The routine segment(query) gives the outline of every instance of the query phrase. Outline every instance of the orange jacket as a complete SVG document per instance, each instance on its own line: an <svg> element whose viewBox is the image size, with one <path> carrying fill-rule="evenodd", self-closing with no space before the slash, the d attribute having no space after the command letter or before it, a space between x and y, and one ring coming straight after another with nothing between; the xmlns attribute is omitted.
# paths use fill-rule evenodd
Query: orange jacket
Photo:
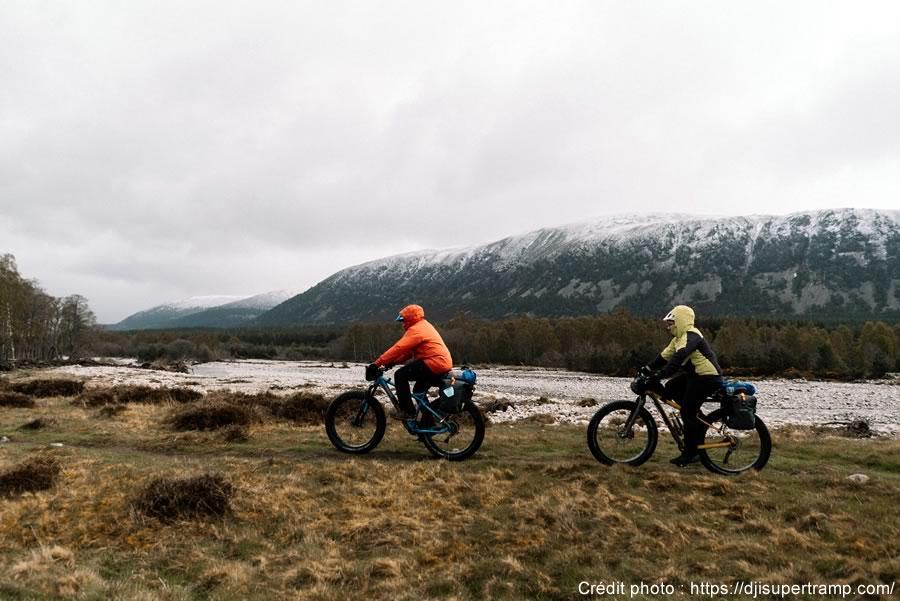
<svg viewBox="0 0 900 601"><path fill-rule="evenodd" d="M408 305L401 310L400 314L403 318L404 335L374 362L381 366L388 367L405 362L411 358L423 361L434 374L442 374L452 370L452 359L449 351L437 330L424 318L424 309L418 305Z"/></svg>

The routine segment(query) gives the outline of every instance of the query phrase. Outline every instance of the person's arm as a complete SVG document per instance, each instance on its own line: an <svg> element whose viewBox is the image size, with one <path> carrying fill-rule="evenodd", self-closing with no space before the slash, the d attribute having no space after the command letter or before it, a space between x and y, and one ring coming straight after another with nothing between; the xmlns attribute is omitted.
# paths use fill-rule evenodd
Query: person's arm
<svg viewBox="0 0 900 601"><path fill-rule="evenodd" d="M697 349L702 340L702 336L693 332L687 332L684 345L679 348L676 342L674 345L675 350L664 367L656 373L656 377L663 379L670 377L678 371L690 354Z"/></svg>
<svg viewBox="0 0 900 601"><path fill-rule="evenodd" d="M649 374L656 371L665 366L669 359L674 355L676 339L674 337L670 342L653 361L641 369Z"/></svg>
<svg viewBox="0 0 900 601"><path fill-rule="evenodd" d="M415 348L417 347L420 341L418 336L410 330L407 330L401 338L378 358L373 362L378 365L387 368L405 361L411 357Z"/></svg>
<svg viewBox="0 0 900 601"><path fill-rule="evenodd" d="M647 364L649 368L654 371L659 369L666 365L667 361L660 353L651 363Z"/></svg>

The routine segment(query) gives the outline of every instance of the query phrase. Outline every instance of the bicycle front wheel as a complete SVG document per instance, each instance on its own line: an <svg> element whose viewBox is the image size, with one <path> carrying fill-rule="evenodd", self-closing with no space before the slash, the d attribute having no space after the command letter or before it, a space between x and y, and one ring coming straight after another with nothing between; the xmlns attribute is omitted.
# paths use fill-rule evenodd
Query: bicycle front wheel
<svg viewBox="0 0 900 601"><path fill-rule="evenodd" d="M598 410L589 423L587 431L587 444L594 457L600 462L608 466L619 463L637 466L647 461L655 450L658 439L658 430L655 422L649 412L643 406L638 413L635 422L628 432L624 427L637 405L634 401L626 401L622 400L609 403Z"/></svg>
<svg viewBox="0 0 900 601"><path fill-rule="evenodd" d="M485 432L485 422L480 410L471 402L466 402L460 413L447 415L441 423L450 429L446 432L431 434L421 434L420 439L427 449L436 457L454 461L464 460L474 454L481 446Z"/></svg>
<svg viewBox="0 0 900 601"><path fill-rule="evenodd" d="M340 395L331 402L325 413L326 432L330 441L339 451L355 454L368 453L379 444L385 433L386 421L384 410L380 402L363 390L355 390Z"/></svg>
<svg viewBox="0 0 900 601"><path fill-rule="evenodd" d="M736 430L728 428L725 424L725 412L717 408L706 419L712 426L705 426L704 444L717 446L699 449L700 459L704 466L712 472L727 475L732 475L751 470L760 470L766 465L771 453L772 444L769 432L761 418L756 417L754 430Z"/></svg>

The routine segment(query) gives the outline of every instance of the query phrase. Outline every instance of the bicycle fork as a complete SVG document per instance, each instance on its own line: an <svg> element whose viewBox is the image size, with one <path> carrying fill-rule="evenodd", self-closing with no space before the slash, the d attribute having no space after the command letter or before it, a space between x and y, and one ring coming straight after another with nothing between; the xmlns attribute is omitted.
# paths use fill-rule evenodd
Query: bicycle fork
<svg viewBox="0 0 900 601"><path fill-rule="evenodd" d="M635 406L622 428L620 429L619 436L622 438L630 438L632 435L632 430L640 412L644 407L646 403L646 398L644 395L640 395L635 402Z"/></svg>

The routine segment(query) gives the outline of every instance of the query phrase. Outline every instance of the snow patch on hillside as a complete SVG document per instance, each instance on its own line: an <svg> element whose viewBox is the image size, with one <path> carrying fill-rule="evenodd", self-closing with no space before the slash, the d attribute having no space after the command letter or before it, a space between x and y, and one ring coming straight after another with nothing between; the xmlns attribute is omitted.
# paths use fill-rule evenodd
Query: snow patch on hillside
<svg viewBox="0 0 900 601"><path fill-rule="evenodd" d="M598 247L629 244L639 247L647 243L671 242L673 253L687 244L693 254L706 247L720 244L725 240L746 239L746 270L751 265L756 244L761 237L781 238L799 234L809 238L824 233L838 234L847 223L853 223L853 231L872 237L872 244L883 253L884 237L900 224L900 211L880 211L864 209L834 209L778 216L762 215L730 217L696 216L681 214L620 215L604 219L541 229L483 245L436 250L432 249L396 255L351 267L334 276L340 280L386 271L412 274L424 268L439 265L459 270L471 261L489 260L495 271L501 272L512 266L553 258L568 252L594 252Z"/></svg>
<svg viewBox="0 0 900 601"><path fill-rule="evenodd" d="M303 292L303 289L286 289L284 290L272 291L245 298L222 305L223 307L232 308L242 308L267 310Z"/></svg>
<svg viewBox="0 0 900 601"><path fill-rule="evenodd" d="M160 309L170 309L179 311L183 310L198 309L202 310L217 307L222 305L236 302L248 298L245 296L223 295L205 295L203 296L195 296L161 305L148 310L149 311Z"/></svg>

